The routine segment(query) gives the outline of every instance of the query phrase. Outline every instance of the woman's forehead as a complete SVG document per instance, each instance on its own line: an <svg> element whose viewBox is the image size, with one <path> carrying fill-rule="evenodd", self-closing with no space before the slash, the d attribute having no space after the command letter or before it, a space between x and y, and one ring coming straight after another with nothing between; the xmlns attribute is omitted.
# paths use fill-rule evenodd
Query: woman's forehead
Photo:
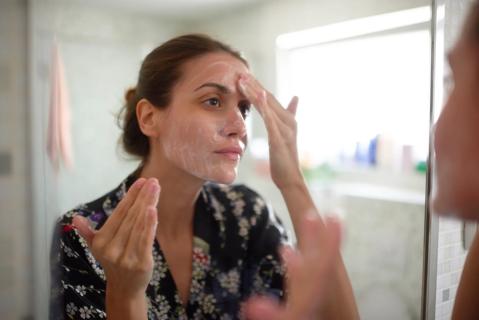
<svg viewBox="0 0 479 320"><path fill-rule="evenodd" d="M227 53L212 53L190 61L186 63L183 72L182 80L181 81L183 86L190 87L199 86L206 82L216 82L225 85L234 85L234 84L241 73L249 73L249 71L242 61Z"/></svg>

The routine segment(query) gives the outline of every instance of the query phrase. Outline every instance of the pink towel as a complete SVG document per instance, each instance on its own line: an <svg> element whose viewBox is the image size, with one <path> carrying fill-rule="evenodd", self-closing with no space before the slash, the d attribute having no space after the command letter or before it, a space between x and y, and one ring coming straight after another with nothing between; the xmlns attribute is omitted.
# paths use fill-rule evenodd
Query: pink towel
<svg viewBox="0 0 479 320"><path fill-rule="evenodd" d="M60 162L63 162L65 167L71 169L73 166L73 162L71 138L70 115L68 93L64 72L64 68L59 49L55 42L53 49L51 75L51 92L49 110L49 115L47 143L47 152L55 172L58 173L60 168Z"/></svg>

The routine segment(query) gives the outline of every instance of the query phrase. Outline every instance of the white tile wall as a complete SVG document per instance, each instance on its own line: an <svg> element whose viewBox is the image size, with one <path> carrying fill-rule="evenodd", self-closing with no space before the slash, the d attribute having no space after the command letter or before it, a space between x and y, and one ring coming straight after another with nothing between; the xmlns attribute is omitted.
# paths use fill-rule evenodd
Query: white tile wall
<svg viewBox="0 0 479 320"><path fill-rule="evenodd" d="M463 224L461 221L449 218L439 218L439 225L438 253L437 276L436 299L436 319L440 320L445 319L450 319L458 285L464 263L466 252L463 246Z"/></svg>
<svg viewBox="0 0 479 320"><path fill-rule="evenodd" d="M438 254L436 293L436 319L441 320L446 319L450 319L453 305L466 254L467 253L463 246L463 224L461 221L449 218L439 218Z"/></svg>

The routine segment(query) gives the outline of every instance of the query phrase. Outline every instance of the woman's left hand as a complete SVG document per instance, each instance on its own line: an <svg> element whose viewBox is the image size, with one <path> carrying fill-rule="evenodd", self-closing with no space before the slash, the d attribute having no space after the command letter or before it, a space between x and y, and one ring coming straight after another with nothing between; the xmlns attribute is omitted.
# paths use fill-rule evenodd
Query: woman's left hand
<svg viewBox="0 0 479 320"><path fill-rule="evenodd" d="M248 320L265 319L275 320L308 319L317 319L330 302L330 294L335 289L337 284L333 279L332 274L338 266L340 253L341 231L341 225L337 219L330 218L324 223L315 213L302 219L301 231L298 235L301 239L299 250L284 248L282 256L285 263L287 272L286 283L286 304L280 304L274 299L264 296L256 296L249 299L243 307L243 314ZM353 317L347 317L343 319L353 319ZM333 303L341 303L339 300ZM328 316L323 318L330 319Z"/></svg>
<svg viewBox="0 0 479 320"><path fill-rule="evenodd" d="M271 176L273 181L280 190L287 187L301 184L303 180L299 164L297 148L297 125L295 117L298 101L298 97L293 97L291 101L286 109L282 107L273 94L264 89L260 83L251 74L242 74L239 79L238 84L240 90L247 99L253 104L260 114L265 124L268 135L270 164Z"/></svg>

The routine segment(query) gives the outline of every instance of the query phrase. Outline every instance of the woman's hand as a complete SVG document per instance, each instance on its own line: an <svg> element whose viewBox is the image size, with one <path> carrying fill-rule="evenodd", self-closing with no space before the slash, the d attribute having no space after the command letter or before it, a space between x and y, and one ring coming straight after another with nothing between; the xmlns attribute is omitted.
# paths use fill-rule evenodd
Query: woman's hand
<svg viewBox="0 0 479 320"><path fill-rule="evenodd" d="M72 221L79 233L86 241L93 255L100 263L104 270L107 281L107 313L108 311L108 296L119 304L142 300L145 300L145 292L152 275L154 263L152 253L152 249L156 233L157 221L157 211L156 207L159 199L160 187L157 180L153 178L147 179L139 178L130 188L101 229L97 231L92 230L84 216L75 216Z"/></svg>
<svg viewBox="0 0 479 320"><path fill-rule="evenodd" d="M327 219L325 225L316 214L306 217L303 221L299 235L301 245L298 251L288 248L283 248L283 257L287 271L286 282L287 300L284 306L267 297L254 297L247 301L244 307L244 313L247 319L253 320L258 319L283 320L298 319L298 320L317 319L328 302L327 298L335 284L331 279L331 274L338 265L340 253L340 244L341 234L339 221L332 219Z"/></svg>
<svg viewBox="0 0 479 320"><path fill-rule="evenodd" d="M295 186L303 184L303 180L299 164L296 139L297 137L297 125L295 117L298 101L298 97L293 97L286 110L284 109L274 96L263 88L259 82L251 75L247 74L242 74L239 79L238 85L240 90L243 94L255 107L263 118L268 134L270 163L270 167L272 179L276 186L281 190L290 186Z"/></svg>
<svg viewBox="0 0 479 320"><path fill-rule="evenodd" d="M263 118L268 134L271 175L274 182L281 192L287 206L299 244L299 253L293 253L286 251L285 260L288 270L287 284L289 292L287 307L276 305L268 300L253 300L251 305L252 315L260 315L252 319L307 319L311 318L332 319L358 319L359 315L350 282L339 252L339 225L335 222L330 222L326 224L320 218L300 170L296 143L297 127L295 117L298 100L295 96L287 108L283 108L272 94L268 92L250 75L240 75L238 82L239 89L256 108ZM312 211L316 214L313 220L309 222L305 219L306 213Z"/></svg>

